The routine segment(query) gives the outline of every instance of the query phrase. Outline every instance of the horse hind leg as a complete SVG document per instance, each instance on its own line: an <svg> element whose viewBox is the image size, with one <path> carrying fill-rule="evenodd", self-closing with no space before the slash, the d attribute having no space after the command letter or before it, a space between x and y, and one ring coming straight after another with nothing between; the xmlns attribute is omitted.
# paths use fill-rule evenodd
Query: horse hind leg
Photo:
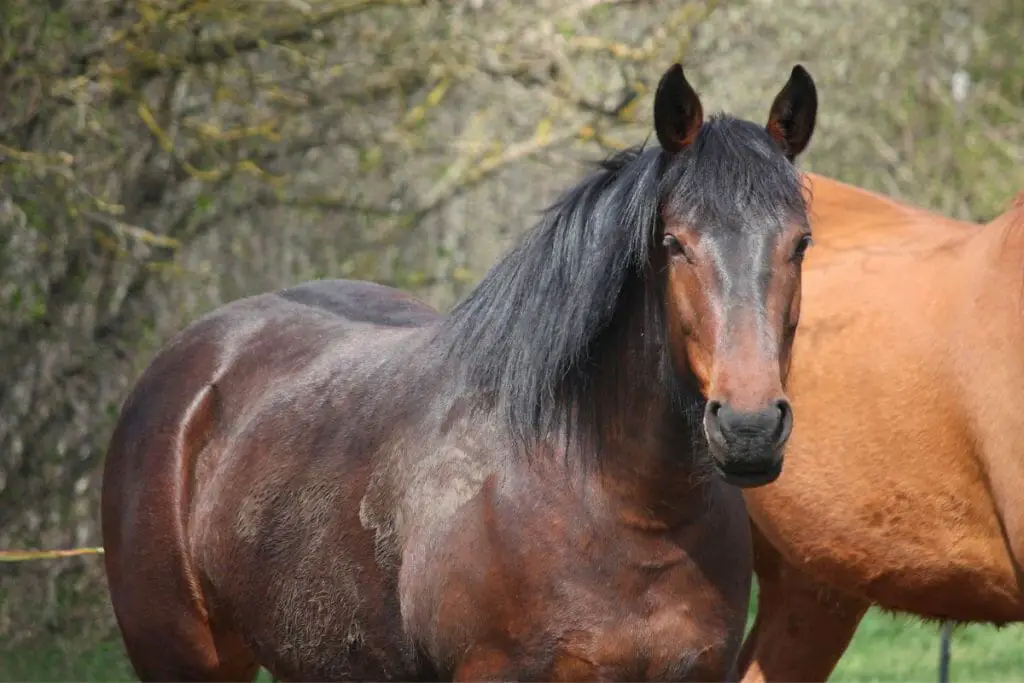
<svg viewBox="0 0 1024 683"><path fill-rule="evenodd" d="M164 553L120 553L120 571L109 572L112 602L128 657L140 681L253 681L259 668L256 656L240 636L212 623L200 597L195 594L184 559L178 552Z"/></svg>
<svg viewBox="0 0 1024 683"><path fill-rule="evenodd" d="M259 668L256 658L238 637L215 634L209 625L192 614L180 614L171 619L154 620L145 628L121 628L128 657L140 681L204 681L249 682L254 680Z"/></svg>
<svg viewBox="0 0 1024 683"><path fill-rule="evenodd" d="M130 662L141 681L253 681L258 669L257 659L241 637L215 625L207 611L202 590L188 551L183 510L188 498L184 490L193 459L206 445L206 435L216 415L216 396L209 385L178 405L188 406L178 416L171 411L155 415L129 411L115 430L105 462L101 515L105 554L104 558L111 601Z"/></svg>
<svg viewBox="0 0 1024 683"><path fill-rule="evenodd" d="M743 683L762 683L768 681L826 681L847 648L869 606L867 601L839 593L814 581L786 563L754 527L755 566L759 587L757 611L753 627L744 643L738 663Z"/></svg>
<svg viewBox="0 0 1024 683"><path fill-rule="evenodd" d="M168 542L163 552L152 552L157 546L146 545L147 550L127 551L107 543L108 580L112 603L129 661L141 681L253 681L258 669L257 659L240 636L218 628L211 622L193 581L182 553ZM141 509L130 525L142 528L145 519L157 516L155 510ZM159 506L158 500L141 507ZM146 529L136 528L135 533L146 533Z"/></svg>

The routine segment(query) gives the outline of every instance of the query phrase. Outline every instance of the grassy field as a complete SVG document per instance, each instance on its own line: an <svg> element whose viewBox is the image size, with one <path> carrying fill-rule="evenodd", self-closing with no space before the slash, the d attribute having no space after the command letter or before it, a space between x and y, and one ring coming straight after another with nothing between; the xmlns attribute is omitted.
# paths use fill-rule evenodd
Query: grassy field
<svg viewBox="0 0 1024 683"><path fill-rule="evenodd" d="M851 645L830 680L837 681L938 681L939 626L906 617L893 617L873 610L863 621ZM950 680L964 682L1024 681L1024 650L1022 641L1024 626L1015 626L998 629L988 626L973 625L956 629L953 636L951 651Z"/></svg>
<svg viewBox="0 0 1024 683"><path fill-rule="evenodd" d="M874 611L864 620L851 646L832 677L831 681L937 681L938 627L904 617L896 618ZM54 646L21 649L17 651L0 651L0 681L129 681L134 679L122 652L120 641L115 639L86 649L76 651ZM983 626L971 626L955 630L952 648L951 677L952 681L1024 681L1024 625L1000 629ZM261 675L260 680L269 681L269 677Z"/></svg>

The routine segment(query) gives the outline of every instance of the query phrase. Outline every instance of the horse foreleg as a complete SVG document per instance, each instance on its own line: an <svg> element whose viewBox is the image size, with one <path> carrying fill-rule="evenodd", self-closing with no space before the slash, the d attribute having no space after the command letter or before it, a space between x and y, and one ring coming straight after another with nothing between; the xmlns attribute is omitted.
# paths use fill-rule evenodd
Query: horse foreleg
<svg viewBox="0 0 1024 683"><path fill-rule="evenodd" d="M815 581L787 564L754 527L755 568L759 588L757 612L753 627L741 650L739 665L743 683L759 683L767 681L826 681L851 641L859 623L870 605L866 601L839 593Z"/></svg>

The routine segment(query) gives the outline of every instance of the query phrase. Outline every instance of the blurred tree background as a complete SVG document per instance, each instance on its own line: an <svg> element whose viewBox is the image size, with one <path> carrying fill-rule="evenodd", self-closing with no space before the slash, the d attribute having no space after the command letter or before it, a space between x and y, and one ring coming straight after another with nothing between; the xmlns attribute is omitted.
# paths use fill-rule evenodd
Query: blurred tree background
<svg viewBox="0 0 1024 683"><path fill-rule="evenodd" d="M0 15L0 548L60 548L98 545L98 483L106 440L125 394L159 345L196 316L230 299L319 277L364 277L408 289L446 309L472 285L556 194L612 149L641 142L651 134L651 90L670 62L680 59L707 106L762 120L795 61L806 65L820 87L820 124L802 167L960 217L985 220L1001 212L1024 185L1024 49L1024 6L1017 0L418 0L2 0ZM114 639L99 557L0 565L0 650L58 641L67 653Z"/></svg>

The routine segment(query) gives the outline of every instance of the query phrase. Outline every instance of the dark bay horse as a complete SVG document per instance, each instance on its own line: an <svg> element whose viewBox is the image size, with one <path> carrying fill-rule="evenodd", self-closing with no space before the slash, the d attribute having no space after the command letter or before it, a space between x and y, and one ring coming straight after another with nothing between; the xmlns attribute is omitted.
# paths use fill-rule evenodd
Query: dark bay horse
<svg viewBox="0 0 1024 683"><path fill-rule="evenodd" d="M1004 213L985 225L954 221L826 178L809 176L812 198L809 211L817 245L804 270L802 329L795 344L788 392L801 419L787 448L786 474L768 487L743 492L754 528L755 564L760 588L757 618L741 657L745 681L825 681L847 647L863 615L871 605L928 618L1001 624L1024 620L1024 418L1019 402L1024 395L1024 194Z"/></svg>
<svg viewBox="0 0 1024 683"><path fill-rule="evenodd" d="M623 152L561 197L525 238L446 316L391 288L363 282L320 281L232 302L191 324L160 351L126 401L109 446L102 491L102 525L111 600L131 662L143 680L251 680L260 665L282 680L455 680L720 679L735 673L752 576L749 525L738 486L761 486L777 477L793 417L783 389L800 305L801 261L809 242L803 182L793 163L813 133L817 104L813 80L798 66L773 102L765 127L720 114L705 120L699 99L677 64L661 78L653 104L658 147Z"/></svg>

